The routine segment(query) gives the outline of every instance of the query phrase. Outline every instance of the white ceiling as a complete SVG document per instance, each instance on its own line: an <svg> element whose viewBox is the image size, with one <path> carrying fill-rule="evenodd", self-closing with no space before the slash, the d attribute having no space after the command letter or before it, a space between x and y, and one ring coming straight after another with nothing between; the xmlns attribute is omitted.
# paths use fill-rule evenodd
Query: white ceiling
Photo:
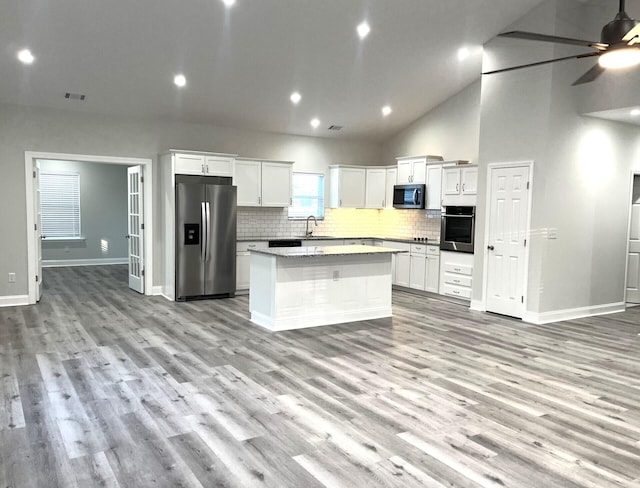
<svg viewBox="0 0 640 488"><path fill-rule="evenodd" d="M482 45L535 6L541 0L240 0L228 10L220 0L54 0L10 0L0 3L0 102L118 115L179 120L266 131L334 137L384 140L480 77ZM23 66L16 59L16 51L27 46L37 58L32 66ZM362 42L354 29L363 19L369 21L372 33ZM173 85L173 76L181 71L187 78L187 86L180 90ZM85 102L64 100L65 91L87 95ZM472 55L461 63L457 57L459 47L469 47ZM295 108L288 99L294 88L304 96ZM389 103L394 111L387 119L381 116L381 107ZM313 116L323 122L315 132L308 123ZM339 134L326 130L331 123L345 126Z"/></svg>

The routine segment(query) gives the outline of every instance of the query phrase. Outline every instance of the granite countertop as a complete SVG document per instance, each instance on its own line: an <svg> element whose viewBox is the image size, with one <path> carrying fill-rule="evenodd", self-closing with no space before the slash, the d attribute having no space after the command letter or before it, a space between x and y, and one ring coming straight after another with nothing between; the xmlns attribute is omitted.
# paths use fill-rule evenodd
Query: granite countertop
<svg viewBox="0 0 640 488"><path fill-rule="evenodd" d="M407 252L389 248L358 245L338 245L336 246L314 246L304 247L282 248L252 249L250 252L276 256L281 257L304 257L327 256L365 255L380 254L391 254Z"/></svg>
<svg viewBox="0 0 640 488"><path fill-rule="evenodd" d="M311 240L336 240L359 239L385 240L386 241L398 242L414 244L423 244L439 246L441 242L434 240L420 241L416 241L412 239L393 238L385 237L349 237L323 236L301 237L297 236L291 237L267 237L262 236L258 237L244 237L236 239L239 242L256 242L282 240L299 239L303 241Z"/></svg>

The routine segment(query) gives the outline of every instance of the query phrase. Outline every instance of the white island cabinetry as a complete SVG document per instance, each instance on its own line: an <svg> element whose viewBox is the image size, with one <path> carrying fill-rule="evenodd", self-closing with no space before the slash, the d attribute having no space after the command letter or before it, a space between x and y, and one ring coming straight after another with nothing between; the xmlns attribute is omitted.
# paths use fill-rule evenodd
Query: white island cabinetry
<svg viewBox="0 0 640 488"><path fill-rule="evenodd" d="M387 317L391 317L391 256L397 250L380 247L358 246L305 247L256 250L251 252L250 305L251 319L254 323L274 331L302 328Z"/></svg>

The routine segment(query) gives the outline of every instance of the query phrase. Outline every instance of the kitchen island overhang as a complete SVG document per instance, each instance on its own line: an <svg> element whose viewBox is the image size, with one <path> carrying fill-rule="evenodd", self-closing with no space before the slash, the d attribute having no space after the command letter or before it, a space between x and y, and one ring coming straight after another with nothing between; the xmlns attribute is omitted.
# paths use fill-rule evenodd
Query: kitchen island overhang
<svg viewBox="0 0 640 488"><path fill-rule="evenodd" d="M353 245L347 246L280 248L251 250L250 279L250 305L251 321L272 331L279 331L382 318L392 316L392 255L403 251L381 247Z"/></svg>

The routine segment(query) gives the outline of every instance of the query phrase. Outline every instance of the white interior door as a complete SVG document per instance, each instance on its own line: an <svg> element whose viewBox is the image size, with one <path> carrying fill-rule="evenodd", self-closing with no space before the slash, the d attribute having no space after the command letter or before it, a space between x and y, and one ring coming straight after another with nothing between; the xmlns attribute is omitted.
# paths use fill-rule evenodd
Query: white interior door
<svg viewBox="0 0 640 488"><path fill-rule="evenodd" d="M526 245L529 217L529 199L528 194L529 166L519 166L516 167L492 168L490 176L488 251L487 294L486 311L522 318L524 311L524 297L526 269Z"/></svg>
<svg viewBox="0 0 640 488"><path fill-rule="evenodd" d="M631 218L629 240L629 246L627 278L627 288L626 301L629 303L640 303L640 175L635 175L634 179L631 209Z"/></svg>
<svg viewBox="0 0 640 488"><path fill-rule="evenodd" d="M40 185L39 164L36 160L34 163L34 201L34 206L36 213L36 220L34 228L35 235L37 267L36 284L36 302L40 301L42 294L42 285L43 281L42 270L42 247L41 214L42 216L40 201Z"/></svg>
<svg viewBox="0 0 640 488"><path fill-rule="evenodd" d="M129 287L140 293L144 293L144 219L143 204L144 200L143 189L143 178L141 166L128 167L128 239Z"/></svg>

